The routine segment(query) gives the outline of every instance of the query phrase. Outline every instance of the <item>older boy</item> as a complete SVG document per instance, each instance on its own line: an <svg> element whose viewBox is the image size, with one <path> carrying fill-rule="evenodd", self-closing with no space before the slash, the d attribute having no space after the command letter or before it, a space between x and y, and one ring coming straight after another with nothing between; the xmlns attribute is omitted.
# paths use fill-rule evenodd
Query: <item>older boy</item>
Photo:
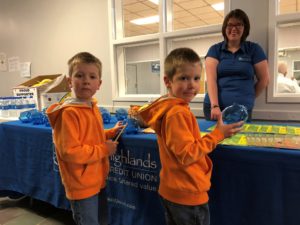
<svg viewBox="0 0 300 225"><path fill-rule="evenodd" d="M225 138L233 135L241 129L242 122L229 125L224 125L221 116L219 119L216 128L210 133L201 138L199 127L196 118L190 110L189 104L195 96L199 93L201 72L201 62L199 56L192 50L188 48L180 48L172 51L165 60L165 72L164 81L168 90L168 94L158 99L139 113L141 119L153 128L157 134L161 164L159 192L165 209L166 221L167 225L209 225L208 191L210 188L210 181L212 169L212 163L207 154L213 150L219 142Z"/></svg>
<svg viewBox="0 0 300 225"><path fill-rule="evenodd" d="M108 157L116 152L117 144L111 140L122 127L121 123L117 123L114 128L104 131L102 119L101 115L98 110L97 103L93 96L100 87L102 82L101 77L102 64L99 59L87 52L81 52L72 57L68 62L69 68L69 75L68 80L75 96L67 99L62 103L56 103L52 105L47 109L47 113L53 132L53 138L56 150L62 181L65 188L67 198L70 200L74 220L79 225L90 225L107 224L107 206L105 190L106 179L109 171L109 162ZM103 211L99 211L100 207L104 207Z"/></svg>

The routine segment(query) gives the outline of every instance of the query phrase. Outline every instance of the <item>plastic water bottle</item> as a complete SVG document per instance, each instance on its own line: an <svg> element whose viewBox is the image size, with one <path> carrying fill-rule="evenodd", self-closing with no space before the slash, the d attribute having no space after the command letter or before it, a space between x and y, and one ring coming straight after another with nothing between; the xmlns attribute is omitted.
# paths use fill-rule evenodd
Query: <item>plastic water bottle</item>
<svg viewBox="0 0 300 225"><path fill-rule="evenodd" d="M32 96L30 96L28 100L29 105L28 103L29 110L30 109L36 109L36 103Z"/></svg>
<svg viewBox="0 0 300 225"><path fill-rule="evenodd" d="M29 100L29 98L27 97L22 97L22 101L23 107L22 112L27 111L30 109Z"/></svg>
<svg viewBox="0 0 300 225"><path fill-rule="evenodd" d="M21 112L23 111L24 107L24 105L22 97L15 97L15 117L19 117Z"/></svg>
<svg viewBox="0 0 300 225"><path fill-rule="evenodd" d="M10 96L8 98L7 96L8 108L8 116L6 117L14 117L15 105L15 101L14 97Z"/></svg>
<svg viewBox="0 0 300 225"><path fill-rule="evenodd" d="M3 97L2 106L2 115L4 118L8 118L9 116L9 101L8 97Z"/></svg>
<svg viewBox="0 0 300 225"><path fill-rule="evenodd" d="M2 115L3 108L2 104L3 106L3 99L4 98L0 97L0 117L4 117Z"/></svg>
<svg viewBox="0 0 300 225"><path fill-rule="evenodd" d="M15 97L10 96L9 99L9 117L15 117L16 115L16 101Z"/></svg>

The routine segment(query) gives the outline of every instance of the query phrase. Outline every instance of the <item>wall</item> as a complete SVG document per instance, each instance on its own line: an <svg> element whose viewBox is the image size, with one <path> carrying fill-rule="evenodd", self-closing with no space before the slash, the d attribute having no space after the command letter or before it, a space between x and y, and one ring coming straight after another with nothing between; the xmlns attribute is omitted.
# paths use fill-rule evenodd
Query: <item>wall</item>
<svg viewBox="0 0 300 225"><path fill-rule="evenodd" d="M21 62L32 62L31 72L32 76L46 74L67 73L67 60L80 51L88 51L100 58L103 64L103 83L100 91L96 96L101 103L108 105L112 104L110 68L108 24L107 0L87 0L83 1L79 0L28 0L24 1L14 0L0 0L0 52L6 53L7 57L18 56ZM0 72L0 96L11 95L12 92L11 88L27 80L26 78L21 78L18 72Z"/></svg>

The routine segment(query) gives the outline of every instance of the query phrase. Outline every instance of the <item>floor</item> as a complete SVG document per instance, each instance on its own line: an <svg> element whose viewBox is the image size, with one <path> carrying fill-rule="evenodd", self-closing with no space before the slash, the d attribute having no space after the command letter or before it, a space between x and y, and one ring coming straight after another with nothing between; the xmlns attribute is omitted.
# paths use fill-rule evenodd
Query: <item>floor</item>
<svg viewBox="0 0 300 225"><path fill-rule="evenodd" d="M75 225L72 219L71 212L66 210L58 209L44 202L36 200L33 200L28 197L24 197L17 199L11 199L7 197L0 197L0 225Z"/></svg>

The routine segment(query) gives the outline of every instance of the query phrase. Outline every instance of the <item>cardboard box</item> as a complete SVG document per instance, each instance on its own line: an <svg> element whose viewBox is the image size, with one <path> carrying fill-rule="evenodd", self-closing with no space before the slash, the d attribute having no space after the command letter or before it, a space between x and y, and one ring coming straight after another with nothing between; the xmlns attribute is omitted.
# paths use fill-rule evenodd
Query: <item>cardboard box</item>
<svg viewBox="0 0 300 225"><path fill-rule="evenodd" d="M64 100L65 98L70 96L71 94L71 90L69 87L66 76L64 75L60 75L62 76L57 77L54 82L49 85L41 94L40 103L41 101L41 108L43 109L48 107L52 104L56 102L60 102Z"/></svg>
<svg viewBox="0 0 300 225"><path fill-rule="evenodd" d="M43 108L41 101L41 94L51 86L53 87L53 84L58 84L55 82L58 77L61 83L58 89L54 89L59 91L57 92L69 92L69 88L65 76L61 74L55 74L53 75L43 75L37 76L21 84L14 88L13 87L13 92L14 96L28 97L32 96L36 103L37 107L38 110L42 110ZM53 81L49 82L37 87L31 87L36 84L46 79L50 79Z"/></svg>

